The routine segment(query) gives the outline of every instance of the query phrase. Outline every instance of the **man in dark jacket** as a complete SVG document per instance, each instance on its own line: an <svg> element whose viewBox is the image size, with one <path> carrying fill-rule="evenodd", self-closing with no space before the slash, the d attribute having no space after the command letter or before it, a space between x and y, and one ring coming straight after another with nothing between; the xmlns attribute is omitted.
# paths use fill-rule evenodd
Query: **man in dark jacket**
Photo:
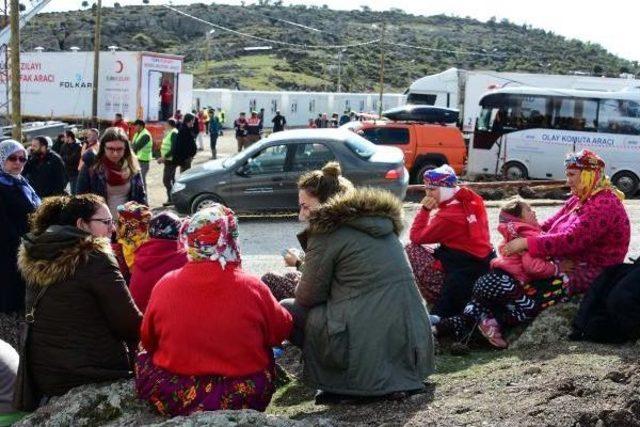
<svg viewBox="0 0 640 427"><path fill-rule="evenodd" d="M60 156L49 149L48 140L42 136L38 136L32 140L29 159L26 164L23 173L40 198L63 194L66 183L66 175L65 166Z"/></svg>
<svg viewBox="0 0 640 427"><path fill-rule="evenodd" d="M66 130L65 132L64 143L61 148L60 155L64 163L67 177L70 187L70 191L72 195L76 195L77 181L79 173L78 168L81 156L82 146L76 139L75 133L71 130Z"/></svg>
<svg viewBox="0 0 640 427"><path fill-rule="evenodd" d="M189 112L184 117L183 122L178 127L177 143L173 153L173 160L176 165L180 166L180 172L182 173L190 168L193 157L197 154L197 148L193 131L195 124L195 116Z"/></svg>
<svg viewBox="0 0 640 427"><path fill-rule="evenodd" d="M286 118L282 115L281 114L279 110L277 110L275 115L272 120L273 126L273 132L279 132L284 130L287 122L286 123Z"/></svg>

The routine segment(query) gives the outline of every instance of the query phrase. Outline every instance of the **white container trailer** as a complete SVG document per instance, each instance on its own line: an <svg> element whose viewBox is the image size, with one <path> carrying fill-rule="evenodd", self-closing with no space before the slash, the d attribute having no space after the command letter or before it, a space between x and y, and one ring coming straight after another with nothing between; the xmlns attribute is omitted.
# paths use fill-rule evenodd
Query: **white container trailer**
<svg viewBox="0 0 640 427"><path fill-rule="evenodd" d="M238 91L223 89L193 89L193 108L220 107L226 112L227 126L231 124L241 111L248 114L253 110L265 109L265 126L270 127L272 118L278 109L286 118L288 126L295 127L307 126L309 119L316 119L319 114L327 113L329 117L335 112L340 115L347 109L357 112L378 112L379 93L350 93L310 92L244 91ZM405 104L405 96L398 94L385 94L383 98L383 109L387 109Z"/></svg>
<svg viewBox="0 0 640 427"><path fill-rule="evenodd" d="M160 89L163 84L169 88L172 94L171 111L190 108L192 101L192 76L182 73L182 57L148 52L116 52L100 52L97 114L99 119L111 120L116 113L122 113L125 118L130 120L141 118L150 121L160 120ZM21 54L21 109L23 115L77 119L91 118L92 110L93 74L94 67L93 52L26 52ZM5 101L6 97L5 82L0 81L0 100Z"/></svg>
<svg viewBox="0 0 640 427"><path fill-rule="evenodd" d="M473 131L476 119L480 111L479 100L488 90L522 86L533 87L551 87L560 89L586 90L593 91L616 91L640 86L640 81L634 79L612 78L578 75L558 75L487 71L468 71L454 68L450 68L444 72L424 77L415 81L408 90L407 102L415 104L422 104L446 107L459 109L464 132L469 134Z"/></svg>

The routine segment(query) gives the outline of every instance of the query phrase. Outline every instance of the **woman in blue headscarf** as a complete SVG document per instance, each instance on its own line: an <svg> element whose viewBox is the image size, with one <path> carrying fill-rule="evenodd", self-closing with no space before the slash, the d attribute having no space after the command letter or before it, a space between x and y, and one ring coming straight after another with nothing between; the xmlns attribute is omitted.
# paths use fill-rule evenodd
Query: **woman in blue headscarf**
<svg viewBox="0 0 640 427"><path fill-rule="evenodd" d="M24 283L17 269L17 252L21 237L28 231L28 217L42 202L28 182L21 174L27 159L27 153L23 145L14 140L6 140L0 143L0 225L0 270L2 274L2 280L0 280L0 313L18 312L24 310L25 288Z"/></svg>

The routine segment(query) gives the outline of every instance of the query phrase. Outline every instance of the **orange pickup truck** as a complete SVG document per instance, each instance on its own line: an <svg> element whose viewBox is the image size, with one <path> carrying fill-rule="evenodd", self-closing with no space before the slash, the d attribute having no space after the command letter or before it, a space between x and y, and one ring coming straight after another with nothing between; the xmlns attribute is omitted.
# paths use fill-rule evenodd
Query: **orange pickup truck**
<svg viewBox="0 0 640 427"><path fill-rule="evenodd" d="M351 128L354 131L375 144L394 146L401 149L404 153L405 166L410 173L412 183L422 183L422 174L426 171L447 163L461 176L463 175L467 156L467 149L461 132L457 127L415 122L407 122L385 121L364 121Z"/></svg>

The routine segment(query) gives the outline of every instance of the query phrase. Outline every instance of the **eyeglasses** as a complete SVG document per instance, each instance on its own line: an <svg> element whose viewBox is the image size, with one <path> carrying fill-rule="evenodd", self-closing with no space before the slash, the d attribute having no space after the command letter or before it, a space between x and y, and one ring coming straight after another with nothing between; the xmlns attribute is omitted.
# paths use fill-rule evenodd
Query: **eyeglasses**
<svg viewBox="0 0 640 427"><path fill-rule="evenodd" d="M119 153L124 152L125 148L123 147L105 147L106 150L113 153Z"/></svg>
<svg viewBox="0 0 640 427"><path fill-rule="evenodd" d="M21 163L26 163L27 159L26 157L22 156L21 156L12 155L7 157L7 161L15 162L18 161Z"/></svg>
<svg viewBox="0 0 640 427"><path fill-rule="evenodd" d="M115 225L115 220L112 218L92 218L88 220L91 221L96 221L101 222L105 225L107 226L111 226Z"/></svg>

